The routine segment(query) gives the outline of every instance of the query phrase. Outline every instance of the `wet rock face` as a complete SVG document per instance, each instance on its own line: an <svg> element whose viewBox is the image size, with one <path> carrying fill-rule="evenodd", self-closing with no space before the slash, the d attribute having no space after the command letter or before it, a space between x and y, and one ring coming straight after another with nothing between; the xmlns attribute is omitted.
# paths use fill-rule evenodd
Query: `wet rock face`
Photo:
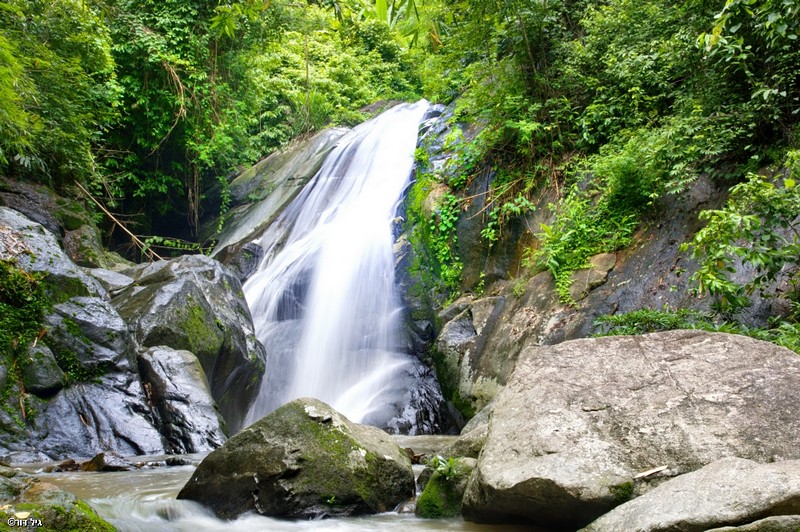
<svg viewBox="0 0 800 532"><path fill-rule="evenodd" d="M663 532L677 530L688 532L701 532L729 525L742 526L723 530L795 531L800 525L800 461L794 460L765 464L734 457L717 461L698 470L668 481L644 495L618 507L583 529L586 532L608 532L620 530L633 530L651 532ZM782 518L762 519L766 516L782 516Z"/></svg>
<svg viewBox="0 0 800 532"><path fill-rule="evenodd" d="M0 206L0 257L14 260L18 266L29 272L36 272L43 275L46 290L49 296L57 303L65 301L75 296L107 297L100 283L88 275L80 268L72 262L59 246L55 236L39 224L30 220L15 210Z"/></svg>
<svg viewBox="0 0 800 532"><path fill-rule="evenodd" d="M111 304L101 298L75 297L64 303L55 305L54 312L44 319L48 330L47 341L55 356L72 376L74 381L85 380L111 372L116 373L136 372L136 347L127 325Z"/></svg>
<svg viewBox="0 0 800 532"><path fill-rule="evenodd" d="M253 272L238 267L248 265L248 259L241 260L240 255L249 255L244 245L259 236L277 217L281 212L295 197L321 166L325 158L347 130L342 128L332 128L321 131L310 138L300 140L270 155L236 177L230 184L231 206L226 216L226 221L221 232L217 233L218 219L207 220L201 233L204 238L215 238L218 243L211 256L230 266L244 280Z"/></svg>
<svg viewBox="0 0 800 532"><path fill-rule="evenodd" d="M270 516L301 518L313 518L387 512L414 495L414 478L408 456L381 430L353 423L327 405L315 399L298 399L283 406L233 437L224 445L206 457L177 497L197 501L212 509L218 516L229 519L251 511Z"/></svg>
<svg viewBox="0 0 800 532"><path fill-rule="evenodd" d="M574 529L584 526L633 495L648 491L649 481L633 480L639 472L667 466L648 480L692 471L723 457L736 456L762 462L800 458L800 422L793 407L800 399L800 358L787 349L741 336L693 331L673 331L636 337L612 337L571 341L548 347L528 347L523 350L511 379L495 401L487 437L463 504L466 519L484 522L519 521L546 527Z"/></svg>
<svg viewBox="0 0 800 532"><path fill-rule="evenodd" d="M51 350L46 345L42 344L31 348L29 351L27 363L22 367L22 377L25 390L40 397L49 397L56 393L66 385L66 376L58 364Z"/></svg>
<svg viewBox="0 0 800 532"><path fill-rule="evenodd" d="M37 449L52 459L62 459L66 457L88 458L104 451L109 451L122 456L130 456L148 454L160 454L165 452L162 437L157 428L140 382L136 374L110 374L92 382L66 388L41 407L46 409L34 420L34 426L42 436L40 441L33 443Z"/></svg>
<svg viewBox="0 0 800 532"><path fill-rule="evenodd" d="M204 371L197 358L192 353L161 346L150 349L139 356L139 366L148 400L157 413L157 424L166 441L167 452L176 454L201 452L212 450L220 446L226 439L224 422L211 395Z"/></svg>
<svg viewBox="0 0 800 532"><path fill-rule="evenodd" d="M3 407L0 411L0 452L11 461L24 462L90 457L105 451L124 456L207 450L217 447L224 439L224 433L202 376L186 352L180 356L158 355L151 359L154 367L166 356L167 367L152 370L149 380L143 383L137 361L140 348L128 324L109 301L108 289L133 293L143 289L133 286L134 278L105 270L85 270L75 265L58 246L55 237L41 226L11 209L0 207L0 257L31 273L41 274L47 291L54 304L43 320L42 333L25 355L0 352L0 389L3 393ZM214 331L220 331L220 353L226 355L226 345L234 352L264 354L243 332L226 334L228 325L240 318L246 322L250 318L243 301L238 308L228 302L236 297L237 281L217 276L210 259L207 270L196 274L193 294L206 298L207 309L214 305L225 307L210 318ZM228 299L214 300L215 293L233 287ZM139 268L155 274L163 269L157 265ZM207 296L202 286L217 283L221 286L207 289L213 296ZM180 375L169 373L179 366L183 371ZM234 379L231 386L241 384Z"/></svg>
<svg viewBox="0 0 800 532"><path fill-rule="evenodd" d="M217 402L230 430L234 432L240 428L248 407L258 390L265 360L265 351L254 335L250 313L244 298L239 280L217 261L201 255L193 255L141 266L125 272L137 282L116 294L112 301L122 317L131 325L137 340L143 347L165 346L192 352L200 361L209 381L212 394Z"/></svg>

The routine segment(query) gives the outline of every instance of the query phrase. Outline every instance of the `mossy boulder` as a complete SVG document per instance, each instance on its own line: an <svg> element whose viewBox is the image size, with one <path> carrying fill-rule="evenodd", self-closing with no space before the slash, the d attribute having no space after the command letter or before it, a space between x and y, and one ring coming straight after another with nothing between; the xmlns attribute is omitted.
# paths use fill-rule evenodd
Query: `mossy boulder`
<svg viewBox="0 0 800 532"><path fill-rule="evenodd" d="M60 247L56 237L43 226L27 218L15 210L0 206L0 259L14 261L17 266L30 273L38 273L42 275L45 289L51 300L55 303L63 302L75 296L107 297L106 292L97 280L88 275L69 258Z"/></svg>
<svg viewBox="0 0 800 532"><path fill-rule="evenodd" d="M90 506L66 491L14 469L0 465L0 530L36 530L40 532L70 531L75 532L110 532L116 530L113 526L98 516ZM28 526L35 520L41 522L41 526L35 525Z"/></svg>
<svg viewBox="0 0 800 532"><path fill-rule="evenodd" d="M241 428L248 407L258 392L266 357L264 349L255 337L251 316L238 279L225 267L217 261L201 255L190 255L171 260L143 265L125 272L135 283L114 294L112 302L126 322L130 324L140 345L145 348L163 346L191 352L198 358L208 378L211 391L230 430L234 433Z"/></svg>
<svg viewBox="0 0 800 532"><path fill-rule="evenodd" d="M288 403L241 432L204 459L177 498L194 500L209 507L221 518L232 519L248 511L278 517L313 518L387 512L414 495L414 478L409 457L382 430L353 423L325 403L305 398Z"/></svg>
<svg viewBox="0 0 800 532"><path fill-rule="evenodd" d="M100 233L94 223L81 225L75 229L66 231L64 237L64 248L75 263L81 266L92 268L102 268L114 271L119 271L133 267L135 264L125 259L117 253L104 249Z"/></svg>
<svg viewBox="0 0 800 532"><path fill-rule="evenodd" d="M26 391L42 397L52 396L66 385L66 376L58 364L51 350L44 343L30 349L27 358L23 360L22 375L23 384Z"/></svg>
<svg viewBox="0 0 800 532"><path fill-rule="evenodd" d="M417 500L415 512L417 516L425 518L448 518L457 516L461 514L462 502L467 482L471 473L475 468L477 461L472 458L453 458L439 463L439 467L433 468L433 472Z"/></svg>

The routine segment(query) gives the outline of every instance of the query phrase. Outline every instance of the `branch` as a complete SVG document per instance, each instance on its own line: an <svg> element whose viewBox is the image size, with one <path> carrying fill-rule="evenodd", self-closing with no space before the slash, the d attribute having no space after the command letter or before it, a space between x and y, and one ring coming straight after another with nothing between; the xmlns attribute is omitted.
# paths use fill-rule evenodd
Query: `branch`
<svg viewBox="0 0 800 532"><path fill-rule="evenodd" d="M120 221L109 211L80 183L76 182L76 184L80 190L104 212L110 219L126 233L130 236L133 241L140 249L144 253L150 256L151 260L154 257L159 260L165 260L153 251L142 241L135 235L125 227L125 225Z"/></svg>

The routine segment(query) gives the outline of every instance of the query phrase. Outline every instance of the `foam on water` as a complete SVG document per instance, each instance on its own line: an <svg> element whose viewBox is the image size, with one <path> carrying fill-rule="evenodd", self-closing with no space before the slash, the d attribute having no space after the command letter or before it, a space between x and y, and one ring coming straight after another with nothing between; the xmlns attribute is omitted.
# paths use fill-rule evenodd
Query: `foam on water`
<svg viewBox="0 0 800 532"><path fill-rule="evenodd" d="M400 304L394 280L393 227L400 200L409 183L419 125L429 104L425 101L395 107L376 118L357 127L343 137L314 177L257 242L266 250L260 267L243 286L259 340L266 346L268 357L261 392L248 413L248 424L292 399L309 396L325 401L355 422L366 423L397 431L424 432L414 418L416 409L410 404L420 399L419 389L431 388L427 395L439 393L419 361L402 351Z"/></svg>

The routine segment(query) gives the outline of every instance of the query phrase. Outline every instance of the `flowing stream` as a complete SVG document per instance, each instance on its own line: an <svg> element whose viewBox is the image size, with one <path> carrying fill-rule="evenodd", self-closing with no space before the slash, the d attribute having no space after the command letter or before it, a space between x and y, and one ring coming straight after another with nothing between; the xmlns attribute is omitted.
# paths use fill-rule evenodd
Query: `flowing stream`
<svg viewBox="0 0 800 532"><path fill-rule="evenodd" d="M434 430L436 411L441 396L430 370L404 351L401 318L402 309L395 285L394 233L399 203L410 180L418 128L429 105L426 101L398 106L351 130L339 142L316 174L258 241L266 253L258 269L246 282L243 289L253 316L257 336L267 349L268 357L261 391L248 414L248 425L295 397L314 397L330 404L353 421L378 426L393 432L422 433Z"/></svg>
<svg viewBox="0 0 800 532"><path fill-rule="evenodd" d="M243 532L266 531L272 532L333 531L363 532L372 531L390 532L451 530L481 532L526 530L522 528L477 525L465 522L461 518L428 520L416 518L413 513L392 512L371 516L305 521L293 521L270 518L254 514L244 515L233 521L217 519L209 510L194 502L175 499L177 494L194 471L195 465L182 466L149 468L125 472L89 473L84 472L64 473L37 473L41 480L58 486L85 500L105 519L122 532ZM28 472L35 473L41 466L29 465L20 466ZM187 457L197 463L203 456L196 455Z"/></svg>

